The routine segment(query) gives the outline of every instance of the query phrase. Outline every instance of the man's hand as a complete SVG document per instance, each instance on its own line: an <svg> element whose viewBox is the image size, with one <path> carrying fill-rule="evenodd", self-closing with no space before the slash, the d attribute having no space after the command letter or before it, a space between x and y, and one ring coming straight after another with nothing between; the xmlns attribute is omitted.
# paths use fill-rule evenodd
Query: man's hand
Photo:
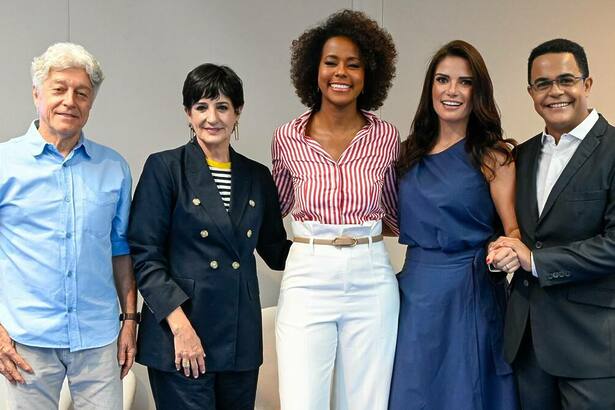
<svg viewBox="0 0 615 410"><path fill-rule="evenodd" d="M136 352L136 329L137 325L135 320L125 320L122 325L118 339L118 352L117 357L121 370L120 378L123 379L134 364Z"/></svg>
<svg viewBox="0 0 615 410"><path fill-rule="evenodd" d="M15 344L4 327L0 324L0 372L9 382L13 384L17 383L24 384L25 380L18 370L20 368L29 373L33 373L33 369L31 367L17 352L15 348Z"/></svg>
<svg viewBox="0 0 615 410"><path fill-rule="evenodd" d="M516 238L505 237L501 237L489 245L489 253L487 257L487 263L493 263L497 268L508 272L512 272L520 267L529 272L532 272L531 259L531 250L520 240Z"/></svg>

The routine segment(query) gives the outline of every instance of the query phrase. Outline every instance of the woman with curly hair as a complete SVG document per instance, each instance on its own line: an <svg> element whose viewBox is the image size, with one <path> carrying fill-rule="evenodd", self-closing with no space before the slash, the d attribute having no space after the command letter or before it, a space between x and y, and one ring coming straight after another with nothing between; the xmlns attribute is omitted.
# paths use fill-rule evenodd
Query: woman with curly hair
<svg viewBox="0 0 615 410"><path fill-rule="evenodd" d="M397 232L395 163L399 153L399 134L395 128L368 111L381 107L395 73L396 51L391 36L363 13L345 9L330 16L324 23L303 33L292 45L291 76L298 96L310 110L275 131L272 149L274 179L277 185L283 214L292 214L294 239L281 285L276 328L281 404L283 409L360 409L386 409L395 347L399 298L397 283L382 240L383 221L391 232Z"/></svg>
<svg viewBox="0 0 615 410"><path fill-rule="evenodd" d="M403 144L399 166L400 174L399 201L400 243L408 245L404 268L399 275L400 303L399 329L389 408L393 410L431 409L482 410L509 410L518 408L511 369L502 356L503 285L494 285L488 278L485 251L486 244L495 234L500 221L507 236L519 236L514 207L515 172L509 141L503 140L500 119L493 95L492 82L482 57L472 45L458 40L444 45L432 58L425 77L422 94L409 137ZM520 266L511 252L506 269L512 272Z"/></svg>

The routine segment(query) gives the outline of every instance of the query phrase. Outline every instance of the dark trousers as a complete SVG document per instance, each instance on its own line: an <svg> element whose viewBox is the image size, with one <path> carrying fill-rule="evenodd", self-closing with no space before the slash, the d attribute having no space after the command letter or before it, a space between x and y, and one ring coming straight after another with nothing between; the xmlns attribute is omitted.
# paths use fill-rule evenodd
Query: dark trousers
<svg viewBox="0 0 615 410"><path fill-rule="evenodd" d="M254 407L258 374L258 369L246 371L231 372L208 372L196 379L186 376L181 372L167 372L148 368L149 379L157 410L253 410Z"/></svg>
<svg viewBox="0 0 615 410"><path fill-rule="evenodd" d="M578 379L557 377L549 374L541 368L536 357L528 324L519 352L513 364L517 382L522 410L615 410L615 378ZM579 354L583 354L582 346L579 346Z"/></svg>

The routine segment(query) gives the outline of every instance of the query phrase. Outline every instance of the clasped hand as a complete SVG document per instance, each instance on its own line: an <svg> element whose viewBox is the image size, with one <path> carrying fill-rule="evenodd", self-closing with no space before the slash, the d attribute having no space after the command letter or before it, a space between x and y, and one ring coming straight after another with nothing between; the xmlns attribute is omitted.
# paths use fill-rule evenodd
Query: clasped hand
<svg viewBox="0 0 615 410"><path fill-rule="evenodd" d="M486 262L503 271L510 273L514 272L520 268L531 272L531 250L517 238L507 237L501 236L495 241L489 244Z"/></svg>

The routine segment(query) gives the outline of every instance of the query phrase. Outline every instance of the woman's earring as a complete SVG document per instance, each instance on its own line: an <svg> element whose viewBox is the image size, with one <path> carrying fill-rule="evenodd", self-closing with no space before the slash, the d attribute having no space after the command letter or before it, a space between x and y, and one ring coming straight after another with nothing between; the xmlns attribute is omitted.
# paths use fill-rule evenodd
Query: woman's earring
<svg viewBox="0 0 615 410"><path fill-rule="evenodd" d="M193 126L192 128L192 124L188 123L189 133L189 138L191 141L196 138L196 131L195 133Z"/></svg>
<svg viewBox="0 0 615 410"><path fill-rule="evenodd" d="M237 121L234 126L233 131L234 138L237 142L239 139L239 122Z"/></svg>

